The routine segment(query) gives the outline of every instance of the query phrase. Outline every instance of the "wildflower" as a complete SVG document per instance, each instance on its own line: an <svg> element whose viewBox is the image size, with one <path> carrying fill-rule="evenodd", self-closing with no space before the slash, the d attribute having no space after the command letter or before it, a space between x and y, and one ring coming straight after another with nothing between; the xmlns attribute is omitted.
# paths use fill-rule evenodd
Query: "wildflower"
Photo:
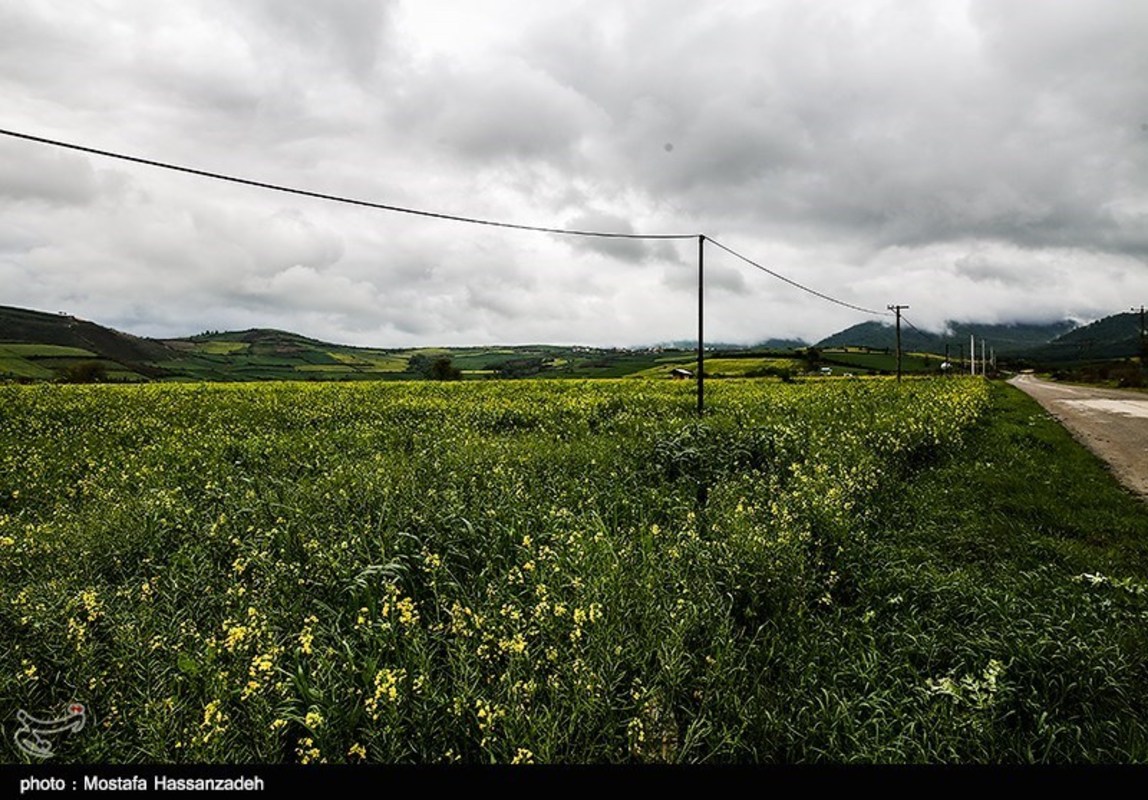
<svg viewBox="0 0 1148 800"><path fill-rule="evenodd" d="M228 628L225 623L225 634L224 646L229 652L233 652L250 635L251 631L247 626L239 625L235 625Z"/></svg>
<svg viewBox="0 0 1148 800"><path fill-rule="evenodd" d="M504 638L499 640L499 648L505 652L515 655L520 655L526 650L526 643L525 639L521 633L517 633L512 638Z"/></svg>
<svg viewBox="0 0 1148 800"><path fill-rule="evenodd" d="M315 710L307 712L304 722L305 726L313 730L322 726L325 720L321 713Z"/></svg>
<svg viewBox="0 0 1148 800"><path fill-rule="evenodd" d="M269 726L272 731L278 731L286 727L287 723L286 719L280 718L276 718Z"/></svg>
<svg viewBox="0 0 1148 800"><path fill-rule="evenodd" d="M397 607L400 623L406 626L412 626L417 624L419 620L417 608L413 599L408 597L404 597L397 602Z"/></svg>
<svg viewBox="0 0 1148 800"><path fill-rule="evenodd" d="M369 714L377 721L381 715L380 706L386 704L396 704L400 701L399 682L406 679L406 669L396 669L384 668L377 673L374 679L374 693L365 699L364 704Z"/></svg>
<svg viewBox="0 0 1148 800"><path fill-rule="evenodd" d="M365 760L367 756L367 752L364 746L358 743L353 743L349 749L347 754L349 758L355 758L359 760Z"/></svg>
<svg viewBox="0 0 1148 800"><path fill-rule="evenodd" d="M313 648L314 633L312 626L318 622L318 619L312 615L306 618L304 627L299 636L299 642L302 652L306 655L312 654Z"/></svg>
<svg viewBox="0 0 1148 800"><path fill-rule="evenodd" d="M511 762L513 764L534 764L534 754L529 750L525 748L517 748L516 752Z"/></svg>
<svg viewBox="0 0 1148 800"><path fill-rule="evenodd" d="M320 750L314 746L313 738L307 737L300 739L296 748L296 753L301 764L306 764L313 763L319 760L321 755Z"/></svg>
<svg viewBox="0 0 1148 800"><path fill-rule="evenodd" d="M205 707L202 722L200 726L201 731L197 739L202 743L206 743L219 734L226 730L229 717L221 710L221 701L212 699Z"/></svg>

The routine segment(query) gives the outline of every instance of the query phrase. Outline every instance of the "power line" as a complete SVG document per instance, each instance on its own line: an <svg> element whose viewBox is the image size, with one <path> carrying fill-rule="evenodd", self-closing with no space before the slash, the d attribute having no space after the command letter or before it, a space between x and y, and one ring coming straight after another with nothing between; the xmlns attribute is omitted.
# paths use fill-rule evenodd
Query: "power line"
<svg viewBox="0 0 1148 800"><path fill-rule="evenodd" d="M8 130L0 129L0 134L57 147L207 178L280 192L398 213L471 224L573 236L621 239L664 240L680 240L697 238L697 234L654 234L611 232L538 226L505 222L423 210L345 197L253 180L89 147Z"/></svg>
<svg viewBox="0 0 1148 800"><path fill-rule="evenodd" d="M776 272L730 248L718 241L707 236L705 240L750 265L782 281L803 291L827 301L860 312L876 316L894 316L891 312L871 309L850 303L813 289Z"/></svg>
<svg viewBox="0 0 1148 800"><path fill-rule="evenodd" d="M930 335L920 329L916 326L906 317L902 313L901 317L901 321L923 336L927 336Z"/></svg>
<svg viewBox="0 0 1148 800"><path fill-rule="evenodd" d="M246 186L391 212L477 225L573 236L621 239L656 240L675 240L696 239L707 241L733 256L783 282L826 301L873 316L893 316L888 312L878 311L844 301L804 285L770 269L712 238L695 234L656 234L601 231L538 226L477 218L380 203L269 183L90 147L4 129L0 129L0 134L11 137L104 157Z"/></svg>

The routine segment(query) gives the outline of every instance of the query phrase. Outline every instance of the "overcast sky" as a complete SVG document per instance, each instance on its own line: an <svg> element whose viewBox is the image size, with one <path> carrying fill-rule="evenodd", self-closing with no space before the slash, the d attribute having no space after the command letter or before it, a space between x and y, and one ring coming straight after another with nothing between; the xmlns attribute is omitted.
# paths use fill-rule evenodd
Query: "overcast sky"
<svg viewBox="0 0 1148 800"><path fill-rule="evenodd" d="M868 308L908 303L910 320L934 328L947 319L990 322L1096 318L1148 300L1148 4L1126 0L835 0L602 2L298 0L24 0L0 4L0 127L269 182L390 204L537 225L710 235L795 279ZM229 185L0 137L0 303L70 313L143 335L176 336L212 329L279 327L338 342L387 346L542 342L627 345L693 337L696 243L581 240L427 220ZM870 317L819 301L711 249L708 253L707 333L715 340L750 342L773 336L815 339Z"/></svg>

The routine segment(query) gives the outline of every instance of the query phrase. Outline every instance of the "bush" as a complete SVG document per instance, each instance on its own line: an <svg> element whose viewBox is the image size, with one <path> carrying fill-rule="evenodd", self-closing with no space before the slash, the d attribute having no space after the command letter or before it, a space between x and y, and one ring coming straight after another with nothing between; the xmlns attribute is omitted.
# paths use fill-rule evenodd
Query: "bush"
<svg viewBox="0 0 1148 800"><path fill-rule="evenodd" d="M69 365L60 371L60 378L61 382L77 384L107 382L107 371L105 366L97 361L86 361Z"/></svg>

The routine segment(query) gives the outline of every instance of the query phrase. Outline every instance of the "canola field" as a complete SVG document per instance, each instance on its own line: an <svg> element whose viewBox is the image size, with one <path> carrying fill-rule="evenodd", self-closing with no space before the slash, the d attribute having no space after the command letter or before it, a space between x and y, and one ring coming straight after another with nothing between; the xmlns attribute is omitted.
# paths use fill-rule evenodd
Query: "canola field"
<svg viewBox="0 0 1148 800"><path fill-rule="evenodd" d="M929 757L881 748L881 725L851 744L835 735L863 723L816 712L818 689L801 684L802 669L836 651L808 624L856 601L851 565L863 560L876 494L893 491L917 467L957 451L989 407L990 387L975 379L892 381L880 379L796 384L730 380L707 386L708 414L698 422L690 383L631 381L90 386L0 386L0 716L6 731L20 709L45 717L76 701L89 711L87 727L59 742L58 762L690 762ZM938 689L927 674L867 712L903 740L940 724L939 736L976 736L977 715L936 715ZM987 661L967 690L989 694L1003 666ZM836 689L862 697L876 690L860 683ZM7 745L0 761L26 759Z"/></svg>

